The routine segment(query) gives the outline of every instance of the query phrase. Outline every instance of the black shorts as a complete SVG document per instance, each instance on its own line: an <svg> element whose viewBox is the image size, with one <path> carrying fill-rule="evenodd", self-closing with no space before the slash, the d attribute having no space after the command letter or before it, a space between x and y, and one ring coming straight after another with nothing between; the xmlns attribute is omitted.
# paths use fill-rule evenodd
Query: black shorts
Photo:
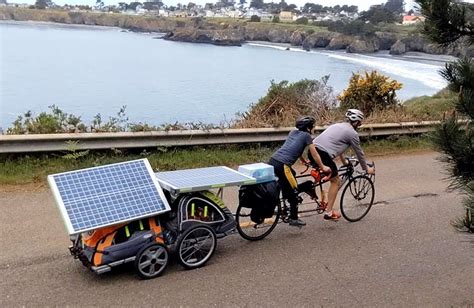
<svg viewBox="0 0 474 308"><path fill-rule="evenodd" d="M332 178L338 175L338 169L332 157L326 152L317 148L316 149L317 151L320 156L322 163L330 168L332 172L331 177ZM308 153L308 157L310 161L313 166L319 168L317 164L314 160L309 150Z"/></svg>

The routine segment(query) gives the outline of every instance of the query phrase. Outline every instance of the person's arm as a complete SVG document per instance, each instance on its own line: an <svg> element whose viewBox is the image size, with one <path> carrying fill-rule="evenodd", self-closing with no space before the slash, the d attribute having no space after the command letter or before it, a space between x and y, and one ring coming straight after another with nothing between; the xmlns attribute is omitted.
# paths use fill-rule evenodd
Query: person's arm
<svg viewBox="0 0 474 308"><path fill-rule="evenodd" d="M356 153L356 155L363 170L367 172L369 174L374 174L375 170L373 167L368 167L365 158L365 154L360 145L360 140L358 135L357 132L351 140L351 145L353 149Z"/></svg>
<svg viewBox="0 0 474 308"><path fill-rule="evenodd" d="M356 132L351 139L351 141L350 139L352 149L354 150L358 159L359 163L360 163L363 170L369 173L368 167L366 162L365 159L365 154L361 147L360 142L359 136Z"/></svg>
<svg viewBox="0 0 474 308"><path fill-rule="evenodd" d="M325 173L327 173L331 172L331 169L323 164L319 154L318 153L314 144L310 144L309 147L310 153L312 156L314 160L322 171Z"/></svg>

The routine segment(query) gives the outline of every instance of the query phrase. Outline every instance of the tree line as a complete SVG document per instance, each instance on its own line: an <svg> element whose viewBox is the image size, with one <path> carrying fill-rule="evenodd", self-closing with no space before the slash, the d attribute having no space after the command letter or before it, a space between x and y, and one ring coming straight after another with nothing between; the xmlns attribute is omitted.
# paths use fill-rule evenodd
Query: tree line
<svg viewBox="0 0 474 308"><path fill-rule="evenodd" d="M350 13L358 13L358 6L354 5L344 5L326 6L309 2L305 3L302 7L298 8L295 4L290 4L284 0L280 0L280 2L264 2L264 0L250 0L250 3L246 0L220 0L214 3L209 2L204 5L204 9L213 10L213 9L230 8L238 7L242 8L248 3L250 8L261 9L273 14L277 14L283 11L290 11L300 14L315 14L328 13L339 14L343 12ZM389 22L394 22L404 10L404 0L389 0L384 4L373 6L368 10L360 13L362 20L377 23L382 21ZM141 2L136 1L130 2L119 2L117 8L123 11L128 10L135 10L139 5L148 10L158 10L161 8L165 8L171 11L180 10L191 10L197 8L196 2L189 2L186 4L180 3L168 6L160 0L153 0L149 1ZM55 5L52 0L36 0L34 7L38 9L44 9ZM102 9L105 6L103 0L96 0L95 6ZM8 0L0 0L6 4ZM82 7L91 7L82 5Z"/></svg>

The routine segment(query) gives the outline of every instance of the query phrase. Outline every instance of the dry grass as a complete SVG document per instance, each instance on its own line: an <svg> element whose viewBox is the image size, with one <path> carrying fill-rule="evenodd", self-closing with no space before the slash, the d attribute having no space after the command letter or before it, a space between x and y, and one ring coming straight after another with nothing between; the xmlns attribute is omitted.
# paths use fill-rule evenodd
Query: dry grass
<svg viewBox="0 0 474 308"><path fill-rule="evenodd" d="M307 115L312 115L317 119L319 123L331 121L334 115L334 112L337 101L332 88L327 85L327 81L329 77L324 77L320 80L303 80L293 83L285 81L278 83L273 82L268 91L267 95L263 97L255 104L251 106L248 112L242 113L234 126L235 128L276 127L293 126L295 119Z"/></svg>
<svg viewBox="0 0 474 308"><path fill-rule="evenodd" d="M235 124L234 128L248 128L271 127L290 127L294 126L294 120L303 115L309 115L314 116L317 120L317 125L326 125L344 120L345 109L336 108L332 109L320 108L313 112L307 113L303 113L295 106L283 106L275 102L274 108L265 108L265 106L258 106L254 108L242 119ZM389 123L412 122L431 121L443 119L444 112L440 112L436 114L418 113L412 107L402 106L383 110L376 110L365 119L365 124L374 123ZM450 107L446 112L454 109Z"/></svg>
<svg viewBox="0 0 474 308"><path fill-rule="evenodd" d="M266 97L262 98L258 103L252 106L249 111L241 115L234 127L239 128L280 127L290 127L294 126L294 120L303 115L309 115L314 116L317 120L317 125L326 125L337 122L342 121L344 117L345 110L336 107L337 102L332 101L328 91L321 91L311 92L315 95L300 94L296 97L288 97L283 90L275 95L271 95L271 88ZM381 110L376 110L366 117L365 123L389 123L414 122L442 120L445 114L450 113L455 109L454 101L456 95L446 90L443 90L432 96L425 96L411 99L400 105ZM271 97L271 102L266 98ZM287 87L291 87L295 84L291 84ZM319 94L319 98L315 97Z"/></svg>

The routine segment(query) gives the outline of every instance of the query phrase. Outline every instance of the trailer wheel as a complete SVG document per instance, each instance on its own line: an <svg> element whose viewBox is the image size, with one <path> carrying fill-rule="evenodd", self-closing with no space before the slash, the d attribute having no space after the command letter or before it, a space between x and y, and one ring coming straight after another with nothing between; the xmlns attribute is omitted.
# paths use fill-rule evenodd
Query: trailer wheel
<svg viewBox="0 0 474 308"><path fill-rule="evenodd" d="M186 230L181 237L178 243L178 253L179 263L187 269L194 269L203 266L212 256L216 248L217 242L215 231L211 227L201 224L193 226Z"/></svg>
<svg viewBox="0 0 474 308"><path fill-rule="evenodd" d="M145 279L150 279L154 278L158 276L163 272L167 265L169 260L168 255L168 251L163 245L154 243L153 244L143 247L137 254L135 261L135 269L140 278Z"/></svg>

